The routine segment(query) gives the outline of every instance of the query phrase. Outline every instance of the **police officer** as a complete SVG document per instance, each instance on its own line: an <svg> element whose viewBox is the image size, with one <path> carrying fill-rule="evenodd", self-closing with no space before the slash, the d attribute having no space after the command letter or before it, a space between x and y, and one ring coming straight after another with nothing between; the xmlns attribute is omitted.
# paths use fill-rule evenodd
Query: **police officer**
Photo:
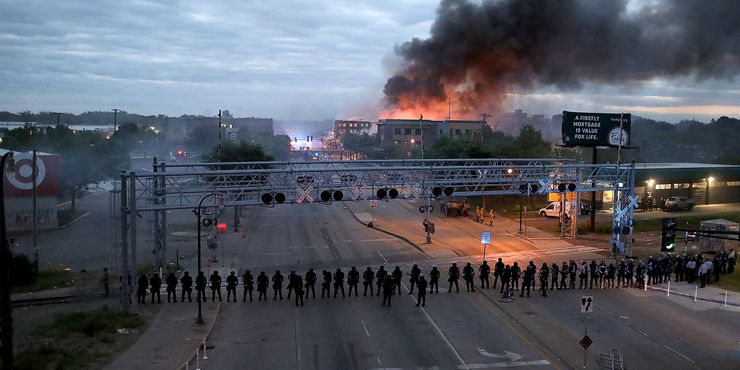
<svg viewBox="0 0 740 370"><path fill-rule="evenodd" d="M262 272L258 275L257 280L258 302L262 300L264 298L265 301L267 301L266 291L269 284L269 278L263 270Z"/></svg>
<svg viewBox="0 0 740 370"><path fill-rule="evenodd" d="M238 278L235 274L235 271L231 271L229 276L228 276L226 280L227 284L226 291L227 289L227 302L229 302L231 296L233 295L234 302L236 302L236 288L238 284Z"/></svg>
<svg viewBox="0 0 740 370"><path fill-rule="evenodd" d="M569 283L569 288L571 289L575 289L575 284L576 278L578 271L578 267L575 261L571 259L569 263L568 269L569 279L570 285Z"/></svg>
<svg viewBox="0 0 740 370"><path fill-rule="evenodd" d="M375 275L371 267L368 266L366 270L363 274L363 281L364 291L363 296L366 296L369 288L372 297L374 295L374 291L373 293L374 288L373 283Z"/></svg>
<svg viewBox="0 0 740 370"><path fill-rule="evenodd" d="M304 298L303 280L300 274L294 274L293 290L295 291L295 302L296 308L298 305L300 301L300 306L304 306L303 296Z"/></svg>
<svg viewBox="0 0 740 370"><path fill-rule="evenodd" d="M568 276L568 273L569 267L566 261L563 261L560 271L561 277L560 286L557 290L563 289L563 290L567 289L566 280Z"/></svg>
<svg viewBox="0 0 740 370"><path fill-rule="evenodd" d="M426 294L427 282L423 274L420 274L419 278L417 282L418 287L417 298L417 302L416 306L418 307L420 303L423 308L425 306L426 298Z"/></svg>
<svg viewBox="0 0 740 370"><path fill-rule="evenodd" d="M377 295L381 295L381 289L385 281L385 277L387 276L387 271L383 268L385 267L381 265L376 274L378 291L377 289Z"/></svg>
<svg viewBox="0 0 740 370"><path fill-rule="evenodd" d="M490 288L489 279L490 270L490 266L488 265L486 260L485 259L479 267L479 278L481 281L480 285L481 289L487 288L486 289Z"/></svg>
<svg viewBox="0 0 740 370"><path fill-rule="evenodd" d="M411 271L408 275L410 276L410 289L409 294L413 294L414 288L414 287L418 281L421 271L417 265L418 264L414 264L412 267Z"/></svg>
<svg viewBox="0 0 740 370"><path fill-rule="evenodd" d="M606 283L607 265L606 265L604 260L602 260L599 265L598 268L598 274L599 278L598 283L598 288L603 289L607 288L606 287Z"/></svg>
<svg viewBox="0 0 740 370"><path fill-rule="evenodd" d="M295 271L292 271L288 274L287 279L288 284L287 287L287 297L288 301L291 297L292 290L294 289L294 283L296 275Z"/></svg>
<svg viewBox="0 0 740 370"><path fill-rule="evenodd" d="M548 278L550 273L550 269L547 263L543 263L543 264L540 270L539 278L541 286L542 295L543 297L547 297L548 282Z"/></svg>
<svg viewBox="0 0 740 370"><path fill-rule="evenodd" d="M438 269L436 265L433 265L432 269L430 272L430 280L429 285L430 289L429 293L432 294L436 289L436 293L439 293L438 288L439 283L439 279L441 274Z"/></svg>
<svg viewBox="0 0 740 370"><path fill-rule="evenodd" d="M108 271L108 267L104 267L103 270L103 274L100 281L104 288L106 297L109 296L110 290L110 279Z"/></svg>
<svg viewBox="0 0 740 370"><path fill-rule="evenodd" d="M397 290L398 294L401 295L401 288L402 278L403 274L399 266L395 266L394 270L392 271L391 275L395 284L395 286L394 290Z"/></svg>
<svg viewBox="0 0 740 370"><path fill-rule="evenodd" d="M221 286L222 280L218 273L218 271L214 271L211 276L210 279L212 294L212 301L215 301L215 296L218 295L219 301L222 301L221 292Z"/></svg>
<svg viewBox="0 0 740 370"><path fill-rule="evenodd" d="M181 287L182 285L181 301L183 301L184 303L186 292L187 294L189 303L190 302L192 302L192 296L191 298L193 281L191 276L190 276L188 271L185 271L183 275L180 279Z"/></svg>
<svg viewBox="0 0 740 370"><path fill-rule="evenodd" d="M635 268L634 263L632 259L630 259L627 264L626 274L625 277L626 281L625 283L625 287L632 287L633 285L633 279Z"/></svg>
<svg viewBox="0 0 740 370"><path fill-rule="evenodd" d="M617 282L616 287L619 288L620 286L624 286L625 282L626 270L626 266L625 261L623 258L619 263L617 267Z"/></svg>
<svg viewBox="0 0 740 370"><path fill-rule="evenodd" d="M317 276L313 269L314 268L310 268L305 277L305 287L306 289L304 294L306 299L308 299L309 293L309 292L312 293L312 298L316 300L315 288L315 284L317 280Z"/></svg>
<svg viewBox="0 0 740 370"><path fill-rule="evenodd" d="M494 267L494 284L493 288L496 289L497 283L503 272L504 268L505 267L503 261L502 263L502 258L498 258L498 260Z"/></svg>
<svg viewBox="0 0 740 370"><path fill-rule="evenodd" d="M324 298L324 294L326 293L326 298L330 298L331 294L330 292L330 288L332 280L332 276L330 272L326 270L323 270L322 275L322 292L321 297Z"/></svg>
<svg viewBox="0 0 740 370"><path fill-rule="evenodd" d="M559 270L559 266L555 263L552 263L552 265L550 269L551 273L551 284L550 289L551 291L555 289L555 288L560 289L558 285Z"/></svg>
<svg viewBox="0 0 740 370"><path fill-rule="evenodd" d="M616 272L616 268L613 263L610 263L607 267L607 287L609 288L614 287L614 281Z"/></svg>
<svg viewBox="0 0 740 370"><path fill-rule="evenodd" d="M170 272L167 277L166 279L167 291L167 300L168 304L170 301L170 297L174 298L174 303L177 303L176 294L176 288L178 281L177 277L175 276L174 272Z"/></svg>
<svg viewBox="0 0 740 370"><path fill-rule="evenodd" d="M508 292L510 288L511 274L511 267L510 265L506 265L501 277L502 279L502 284L500 292L502 293L506 290Z"/></svg>
<svg viewBox="0 0 740 370"><path fill-rule="evenodd" d="M248 293L250 302L254 302L253 301L254 279L250 271L248 270L242 275L242 282L244 290L243 295L243 302L246 302L246 298Z"/></svg>
<svg viewBox="0 0 740 370"><path fill-rule="evenodd" d="M348 273L348 279L347 279L349 291L350 298L353 290L354 289L355 294L356 298L358 296L358 292L357 288L359 283L359 272L355 269L357 268L353 266L349 272Z"/></svg>
<svg viewBox="0 0 740 370"><path fill-rule="evenodd" d="M147 289L149 285L149 279L146 274L141 274L137 282L138 283L137 292L137 302L141 304L145 304L147 292Z"/></svg>
<svg viewBox="0 0 740 370"><path fill-rule="evenodd" d="M388 275L384 277L383 286L383 301L382 305L385 306L387 301L389 308L391 305L391 299L394 294L394 289L396 285L394 280L392 276Z"/></svg>
<svg viewBox="0 0 740 370"><path fill-rule="evenodd" d="M338 290L341 290L342 296L343 299L345 296L344 284L344 280L345 276L342 270L338 268L334 274L333 279L334 277L334 299L335 297L336 299Z"/></svg>
<svg viewBox="0 0 740 370"><path fill-rule="evenodd" d="M580 266L578 271L579 275L579 289L584 289L588 287L588 283L589 267L586 263L586 262L582 260L581 266Z"/></svg>
<svg viewBox="0 0 740 370"><path fill-rule="evenodd" d="M515 261L512 266L511 270L512 288L516 290L519 290L519 279L521 278L522 274L521 267L518 265L518 261Z"/></svg>
<svg viewBox="0 0 740 370"><path fill-rule="evenodd" d="M452 266L449 268L448 273L448 280L449 284L448 293L450 293L453 285L454 284L457 292L459 293L459 287L458 282L460 275L459 267L458 267L456 263L452 263Z"/></svg>
<svg viewBox="0 0 740 370"><path fill-rule="evenodd" d="M520 297L524 297L525 288L527 292L527 297L531 297L530 296L531 281L533 280L535 272L535 267L533 261L529 261L528 265L525 269L523 275L523 281L521 290Z"/></svg>
<svg viewBox="0 0 740 370"><path fill-rule="evenodd" d="M474 281L474 269L471 264L472 263L467 263L465 267L463 269L463 277L466 283L466 291L471 292L475 292Z"/></svg>
<svg viewBox="0 0 740 370"><path fill-rule="evenodd" d="M197 299L199 302L202 298L203 303L207 301L205 291L207 283L207 279L205 276L203 271L200 271L197 277L196 276L195 286L197 295Z"/></svg>
<svg viewBox="0 0 740 370"><path fill-rule="evenodd" d="M596 281L598 286L598 266L595 261L596 260L592 260L591 264L589 264L589 270L590 276L589 289L592 289L594 281Z"/></svg>
<svg viewBox="0 0 740 370"><path fill-rule="evenodd" d="M279 270L276 270L276 271L272 278L273 288L274 293L273 298L273 300L276 300L279 294L280 301L281 300L283 300L282 291L282 286L284 279L283 275L281 274Z"/></svg>
<svg viewBox="0 0 740 370"><path fill-rule="evenodd" d="M155 272L150 280L152 299L151 297L151 302L154 303L154 297L156 294L158 303L161 303L161 295L160 291L162 283L161 279L157 273L156 274Z"/></svg>

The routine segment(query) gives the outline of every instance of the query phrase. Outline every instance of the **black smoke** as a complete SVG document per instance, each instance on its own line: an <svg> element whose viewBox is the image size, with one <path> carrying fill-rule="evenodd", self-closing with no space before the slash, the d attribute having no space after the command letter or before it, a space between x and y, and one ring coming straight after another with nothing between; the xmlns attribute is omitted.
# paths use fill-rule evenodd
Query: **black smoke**
<svg viewBox="0 0 740 370"><path fill-rule="evenodd" d="M583 83L632 84L658 77L677 77L688 76L700 79L735 77L740 71L740 3L736 0L678 0L646 1L644 6L628 11L628 2L615 0L512 0L492 1L442 0L429 39L413 39L398 46L396 50L402 61L402 68L387 80L384 90L387 103L392 107L403 105L445 101L450 96L461 104L463 110L498 104L506 92L523 91L546 86L566 90L579 88Z"/></svg>

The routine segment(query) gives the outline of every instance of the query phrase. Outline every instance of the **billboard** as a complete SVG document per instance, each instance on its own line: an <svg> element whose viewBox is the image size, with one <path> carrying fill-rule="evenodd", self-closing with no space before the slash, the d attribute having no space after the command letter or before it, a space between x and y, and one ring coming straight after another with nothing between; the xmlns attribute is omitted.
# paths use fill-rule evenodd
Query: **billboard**
<svg viewBox="0 0 740 370"><path fill-rule="evenodd" d="M565 146L576 146L591 147L598 146L619 147L629 147L631 127L631 114L596 113L574 112L563 111L562 120L562 139ZM622 118L622 129L620 132L620 115Z"/></svg>
<svg viewBox="0 0 740 370"><path fill-rule="evenodd" d="M4 178L3 184L6 197L31 197L33 185L33 169L32 154L29 152L14 152L14 172L5 171L3 178ZM45 153L38 153L36 169L35 173L36 177L37 193L39 197L49 196L54 197L60 195L59 172L59 166L60 158L58 155Z"/></svg>

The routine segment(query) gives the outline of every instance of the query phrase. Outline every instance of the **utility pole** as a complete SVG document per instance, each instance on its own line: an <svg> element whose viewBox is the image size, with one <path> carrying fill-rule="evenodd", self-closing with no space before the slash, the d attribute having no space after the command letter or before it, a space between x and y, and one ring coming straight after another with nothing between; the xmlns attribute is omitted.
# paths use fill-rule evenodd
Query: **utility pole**
<svg viewBox="0 0 740 370"><path fill-rule="evenodd" d="M221 150L221 137L222 123L221 118L222 116L222 112L219 108L218 117L218 132L217 153L217 162L220 162L221 158L220 156Z"/></svg>
<svg viewBox="0 0 740 370"><path fill-rule="evenodd" d="M115 108L111 110L115 111L114 112L114 134L117 130L117 111L118 113L119 109Z"/></svg>
<svg viewBox="0 0 740 370"><path fill-rule="evenodd" d="M420 114L419 122L420 126L420 136L421 156L422 161L424 158L424 147L423 128L423 114Z"/></svg>
<svg viewBox="0 0 740 370"><path fill-rule="evenodd" d="M452 98L448 97L448 114L447 119L448 121L451 120L451 99Z"/></svg>
<svg viewBox="0 0 740 370"><path fill-rule="evenodd" d="M38 158L36 150L33 150L32 159L32 209L33 213L32 217L33 227L32 225L33 241L33 254L34 264L37 272L39 269L39 257L38 234L38 222L37 199L37 162Z"/></svg>

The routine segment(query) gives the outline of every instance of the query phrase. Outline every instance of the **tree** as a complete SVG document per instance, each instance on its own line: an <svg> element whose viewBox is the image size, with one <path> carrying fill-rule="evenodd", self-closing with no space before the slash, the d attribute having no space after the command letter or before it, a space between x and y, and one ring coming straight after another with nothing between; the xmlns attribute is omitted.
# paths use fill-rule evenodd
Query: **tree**
<svg viewBox="0 0 740 370"><path fill-rule="evenodd" d="M264 161L272 161L274 158L264 153L263 149L260 145L248 143L240 140L239 143L227 142L221 144L220 162L241 162ZM208 159L209 162L218 162L218 148L214 146Z"/></svg>
<svg viewBox="0 0 740 370"><path fill-rule="evenodd" d="M360 134L348 134L341 137L341 141L344 148L352 152L362 154L371 158L380 146L380 138L376 136L372 136L365 133Z"/></svg>

